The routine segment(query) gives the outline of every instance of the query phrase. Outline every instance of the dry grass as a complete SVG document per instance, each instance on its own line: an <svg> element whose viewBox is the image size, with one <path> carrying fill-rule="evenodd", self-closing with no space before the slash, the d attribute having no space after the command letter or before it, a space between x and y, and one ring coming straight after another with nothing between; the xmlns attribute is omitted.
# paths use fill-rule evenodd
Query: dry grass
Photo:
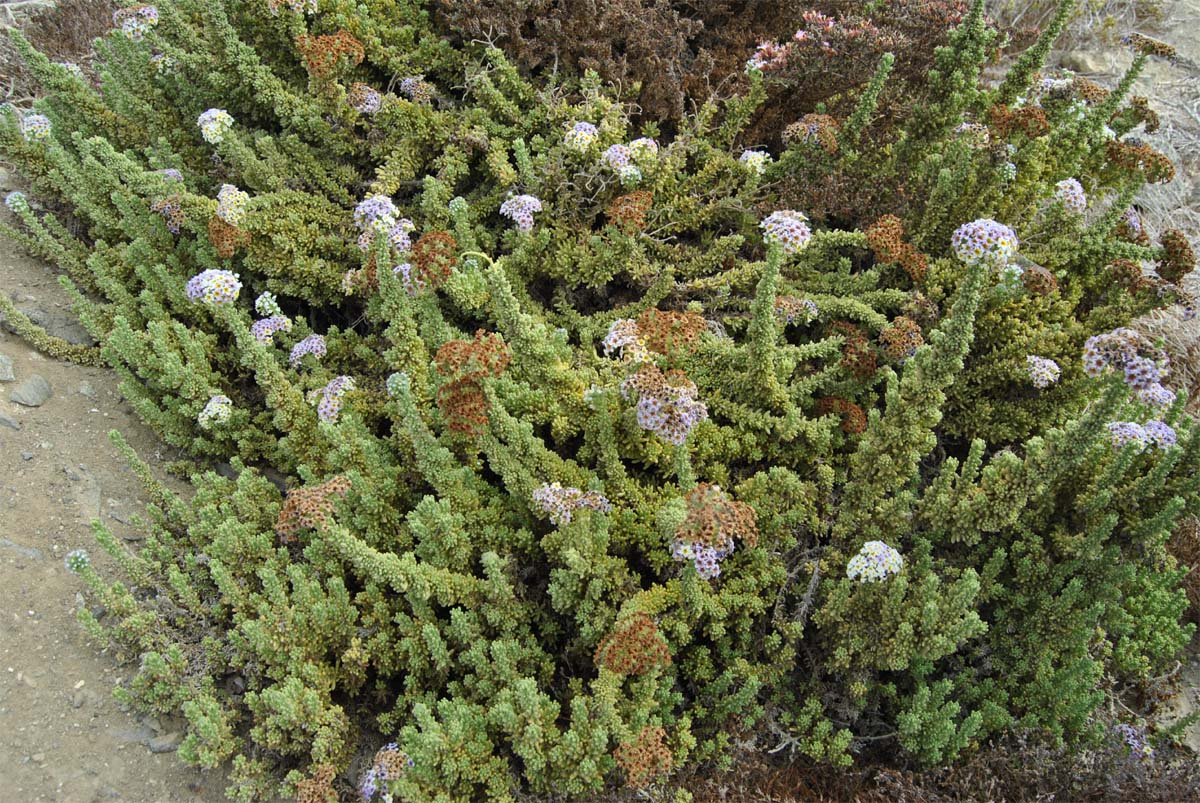
<svg viewBox="0 0 1200 803"><path fill-rule="evenodd" d="M1133 28L1157 27L1166 20L1168 2L1164 0L1080 0L1070 25L1058 43L1059 48L1070 48L1081 45L1094 46L1097 41L1111 45L1125 32ZM990 16L1007 29L1014 30L1020 39L1030 36L1031 32L1042 29L1054 16L1058 0L989 0L987 6Z"/></svg>
<svg viewBox="0 0 1200 803"><path fill-rule="evenodd" d="M0 6L0 27L8 28L17 22L33 44L53 60L78 63L86 69L93 56L93 41L112 27L112 14L118 5L114 0L59 0L56 4L36 0ZM0 98L18 105L32 100L38 92L36 81L28 72L6 35L0 35Z"/></svg>

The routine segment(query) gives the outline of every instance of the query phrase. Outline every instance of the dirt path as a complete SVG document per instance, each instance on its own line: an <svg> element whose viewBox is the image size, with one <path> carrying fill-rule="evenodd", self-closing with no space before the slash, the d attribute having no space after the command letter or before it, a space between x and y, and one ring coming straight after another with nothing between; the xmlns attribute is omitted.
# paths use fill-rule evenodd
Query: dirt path
<svg viewBox="0 0 1200 803"><path fill-rule="evenodd" d="M122 520L141 510L141 487L109 443L106 433L116 427L154 465L160 444L120 398L112 371L79 367L47 358L9 334L0 334L0 354L11 359L14 381L0 382L0 800L5 803L210 802L223 801L224 773L207 774L185 767L172 753L178 737L178 723L141 720L120 710L110 694L115 682L130 675L132 667L116 665L90 641L75 619L81 584L62 564L67 551L84 547L100 566L110 565L93 540L88 522L98 516L121 538L137 538L137 532ZM34 307L61 323L69 313L60 306L65 297L47 268L0 240L0 290L13 294L23 307ZM35 374L47 380L53 395L39 407L25 407L9 401L18 387Z"/></svg>

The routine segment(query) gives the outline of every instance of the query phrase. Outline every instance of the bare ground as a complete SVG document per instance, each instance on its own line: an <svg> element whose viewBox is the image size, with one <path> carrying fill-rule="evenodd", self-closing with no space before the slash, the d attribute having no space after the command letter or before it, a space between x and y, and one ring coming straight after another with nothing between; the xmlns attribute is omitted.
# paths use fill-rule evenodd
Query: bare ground
<svg viewBox="0 0 1200 803"><path fill-rule="evenodd" d="M142 509L141 486L107 439L107 431L117 428L152 465L166 457L159 442L121 399L112 371L77 366L43 356L12 335L0 334L0 353L12 359L15 381L0 384L0 413L20 426L18 431L0 421L0 801L7 803L175 803L207 803L224 800L225 775L186 768L172 753L180 723L140 719L121 711L111 696L113 685L132 672L98 650L75 620L81 584L63 565L68 551L84 547L100 565L107 565L91 534L89 522L98 516L121 538L137 538L137 532L121 520ZM0 290L53 316L64 316L65 296L47 267L0 239ZM54 394L40 408L23 407L8 400L15 388L35 373L47 380Z"/></svg>

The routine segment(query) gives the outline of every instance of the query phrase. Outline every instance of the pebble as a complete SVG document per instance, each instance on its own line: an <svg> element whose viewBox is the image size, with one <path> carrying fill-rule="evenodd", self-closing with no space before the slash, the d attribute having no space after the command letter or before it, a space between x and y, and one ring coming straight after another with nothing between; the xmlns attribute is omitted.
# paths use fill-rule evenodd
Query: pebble
<svg viewBox="0 0 1200 803"><path fill-rule="evenodd" d="M30 451L23 451L19 454L23 460L28 461L32 460L34 456L34 453Z"/></svg>
<svg viewBox="0 0 1200 803"><path fill-rule="evenodd" d="M152 753L166 753L175 751L178 747L183 738L181 732L174 731L169 733L161 735L149 740L147 746Z"/></svg>
<svg viewBox="0 0 1200 803"><path fill-rule="evenodd" d="M29 407L39 407L47 401L52 395L51 387L45 378L35 373L19 385L9 396L10 401Z"/></svg>
<svg viewBox="0 0 1200 803"><path fill-rule="evenodd" d="M16 380L13 370L13 360L4 354L0 354L0 382L8 382Z"/></svg>
<svg viewBox="0 0 1200 803"><path fill-rule="evenodd" d="M67 313L51 313L40 307L20 303L16 308L27 317L34 324L42 328L52 336L60 338L72 344L88 346L95 345L96 341L92 338L84 328ZM0 320L5 329L15 334L17 328L0 315Z"/></svg>
<svg viewBox="0 0 1200 803"><path fill-rule="evenodd" d="M20 422L0 412L0 426L4 426L18 431L22 428Z"/></svg>
<svg viewBox="0 0 1200 803"><path fill-rule="evenodd" d="M43 557L43 553L35 547L31 547L19 544L6 538L0 537L0 549L8 550L30 560L41 560Z"/></svg>
<svg viewBox="0 0 1200 803"><path fill-rule="evenodd" d="M85 381L80 383L78 390L79 393L87 398L94 400L98 394L89 382Z"/></svg>

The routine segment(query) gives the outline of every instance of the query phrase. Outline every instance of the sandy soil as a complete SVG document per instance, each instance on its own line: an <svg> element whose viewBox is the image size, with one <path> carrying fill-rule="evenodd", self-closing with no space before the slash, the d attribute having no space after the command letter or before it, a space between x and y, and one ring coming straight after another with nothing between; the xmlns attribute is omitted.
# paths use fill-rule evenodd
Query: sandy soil
<svg viewBox="0 0 1200 803"><path fill-rule="evenodd" d="M152 465L173 458L121 400L114 375L107 370L84 368L45 357L0 331L0 354L12 359L15 382L0 383L0 414L21 427L14 430L0 418L0 803L169 803L214 803L224 799L225 773L206 773L185 767L173 754L181 723L142 718L123 712L109 696L113 685L131 674L132 666L117 666L90 641L75 621L81 584L62 565L66 552L85 547L101 567L108 564L93 542L88 523L99 516L120 536L136 546L137 532L122 520L141 509L141 488L108 441L106 432L116 427ZM1160 219L1188 227L1200 218L1191 211L1200 206L1199 180L1193 183L1200 157L1200 51L1200 0L1173 3L1173 26L1161 36L1181 48L1184 57L1178 66L1152 68L1154 106L1165 113L1170 141L1185 168L1177 185L1147 204L1160 210ZM48 268L0 240L0 290L53 316L65 316L64 296ZM1191 660L1178 669L1179 691L1171 704L1180 715L1198 707L1200 663L1193 648ZM8 400L15 387L36 373L48 380L54 395L39 408L22 407ZM1119 71L1127 58L1115 51L1090 64L1090 73L1104 79ZM1188 741L1200 751L1199 724L1190 731Z"/></svg>

